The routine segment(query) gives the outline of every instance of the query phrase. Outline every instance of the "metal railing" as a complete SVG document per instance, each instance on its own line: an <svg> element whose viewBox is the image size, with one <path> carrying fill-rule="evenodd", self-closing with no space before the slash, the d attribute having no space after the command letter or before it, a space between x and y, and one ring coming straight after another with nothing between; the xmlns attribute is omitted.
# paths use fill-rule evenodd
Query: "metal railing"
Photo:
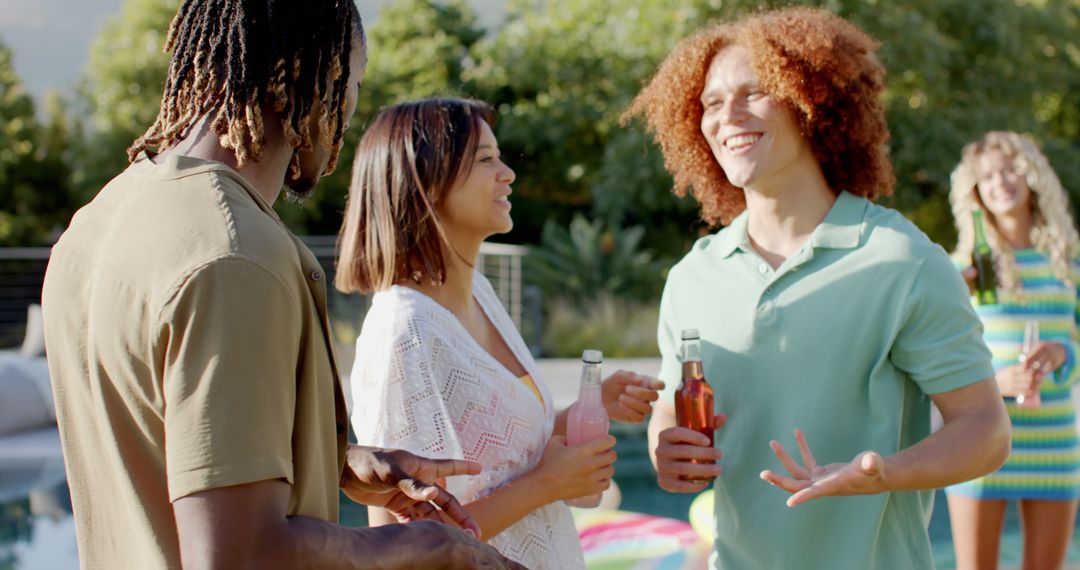
<svg viewBox="0 0 1080 570"><path fill-rule="evenodd" d="M40 303L41 289L50 251L46 246L35 248L0 248L0 348L12 348L22 344L26 328L27 308L32 304Z"/></svg>
<svg viewBox="0 0 1080 570"><path fill-rule="evenodd" d="M41 288L51 248L0 248L0 347L13 347L21 344L24 333L27 307L33 303L40 303ZM528 253L528 247L507 244L483 243L476 264L477 269L488 278L514 323L520 330L534 354L539 352L540 311L538 290L523 285L523 259ZM349 347L355 339L370 303L370 297L361 295L346 295L338 292L330 285L328 304L338 346ZM301 238L317 257L328 275L328 285L333 281L336 236L308 236Z"/></svg>

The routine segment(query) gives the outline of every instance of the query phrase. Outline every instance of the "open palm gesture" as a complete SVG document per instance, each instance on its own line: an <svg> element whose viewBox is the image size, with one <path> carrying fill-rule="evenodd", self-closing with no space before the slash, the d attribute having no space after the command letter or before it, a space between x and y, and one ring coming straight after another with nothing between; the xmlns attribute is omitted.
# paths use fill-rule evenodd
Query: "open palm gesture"
<svg viewBox="0 0 1080 570"><path fill-rule="evenodd" d="M885 460L877 452L865 451L859 454L850 463L835 463L822 466L818 465L801 430L794 431L802 461L802 465L795 461L777 440L770 441L770 446L790 476L785 476L771 470L765 470L759 475L762 479L793 494L785 503L790 507L821 497L832 496L874 494L883 490Z"/></svg>

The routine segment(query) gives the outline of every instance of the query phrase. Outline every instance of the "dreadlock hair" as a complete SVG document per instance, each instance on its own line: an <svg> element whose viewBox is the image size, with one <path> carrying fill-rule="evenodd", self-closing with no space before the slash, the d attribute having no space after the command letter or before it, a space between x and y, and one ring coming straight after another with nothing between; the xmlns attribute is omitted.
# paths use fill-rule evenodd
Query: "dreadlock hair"
<svg viewBox="0 0 1080 570"><path fill-rule="evenodd" d="M185 0L170 25L164 49L172 54L157 121L127 150L130 162L145 150L166 148L179 142L202 117L207 116L221 146L234 151L238 165L257 160L266 143L263 120L264 104L280 115L285 139L296 151L312 150L311 114L319 101L318 134L323 145L331 150L326 172L334 170L343 139L347 85L354 38L364 47L365 39L361 19L353 0L317 0L302 2L294 0ZM294 153L289 167L291 176L299 176L299 153Z"/></svg>

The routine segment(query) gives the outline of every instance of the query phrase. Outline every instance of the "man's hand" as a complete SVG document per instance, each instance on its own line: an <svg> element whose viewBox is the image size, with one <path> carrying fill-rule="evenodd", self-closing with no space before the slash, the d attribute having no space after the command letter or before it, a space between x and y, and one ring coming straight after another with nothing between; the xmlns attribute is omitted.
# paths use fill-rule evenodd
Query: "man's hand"
<svg viewBox="0 0 1080 570"><path fill-rule="evenodd" d="M770 441L770 446L791 477L784 476L770 470L763 471L759 476L764 480L793 494L785 503L790 507L824 496L862 495L878 493L884 490L884 460L878 453L871 451L862 452L849 463L836 463L823 466L818 466L801 430L795 429L795 436L803 462L800 466L776 440Z"/></svg>
<svg viewBox="0 0 1080 570"><path fill-rule="evenodd" d="M384 526L369 530L383 534L383 539L406 547L380 553L379 567L399 568L442 568L453 569L462 568L492 570L526 570L526 567L502 555L493 547L450 526L421 521L416 523Z"/></svg>
<svg viewBox="0 0 1080 570"><path fill-rule="evenodd" d="M690 429L676 426L665 429L659 434L655 455L658 485L669 492L696 493L708 487L712 480L721 474L722 470L715 462L722 457L721 452L712 446L706 436ZM726 416L721 414L714 417L714 428L719 429L726 421ZM692 459L702 463L691 463Z"/></svg>
<svg viewBox="0 0 1080 570"><path fill-rule="evenodd" d="M447 459L426 459L403 450L390 450L350 445L340 483L342 489L348 497L356 502L389 510L402 522L427 519L441 521L440 510L457 525L479 538L481 530L457 499L434 481L453 476L478 474L482 468L480 464L470 461Z"/></svg>
<svg viewBox="0 0 1080 570"><path fill-rule="evenodd" d="M292 487L284 479L274 479L199 492L176 500L173 505L183 568L317 568L329 570L376 567L385 570L410 570L418 568L437 570L472 568L491 570L523 570L523 566L507 559L490 546L451 525L425 521L376 527L347 528L319 519L287 514Z"/></svg>
<svg viewBox="0 0 1080 570"><path fill-rule="evenodd" d="M628 423L641 423L652 411L652 405L659 397L658 391L664 389L664 383L652 377L623 370L619 370L604 380L602 384L602 401L609 418L613 420Z"/></svg>

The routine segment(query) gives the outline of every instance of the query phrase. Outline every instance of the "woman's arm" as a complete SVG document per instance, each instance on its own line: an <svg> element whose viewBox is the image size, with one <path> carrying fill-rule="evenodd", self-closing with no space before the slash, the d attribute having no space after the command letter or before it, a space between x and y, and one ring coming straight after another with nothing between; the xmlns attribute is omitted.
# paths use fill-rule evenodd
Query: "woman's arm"
<svg viewBox="0 0 1080 570"><path fill-rule="evenodd" d="M608 487L614 472L612 465L616 456L612 448L616 440L610 436L575 446L567 446L563 437L553 436L537 466L519 478L483 497L464 506L481 529L483 539L489 539L522 519L530 513L550 503L600 493ZM373 526L398 522L390 511L370 507L369 512L369 523ZM448 517L443 517L448 524L452 524Z"/></svg>

